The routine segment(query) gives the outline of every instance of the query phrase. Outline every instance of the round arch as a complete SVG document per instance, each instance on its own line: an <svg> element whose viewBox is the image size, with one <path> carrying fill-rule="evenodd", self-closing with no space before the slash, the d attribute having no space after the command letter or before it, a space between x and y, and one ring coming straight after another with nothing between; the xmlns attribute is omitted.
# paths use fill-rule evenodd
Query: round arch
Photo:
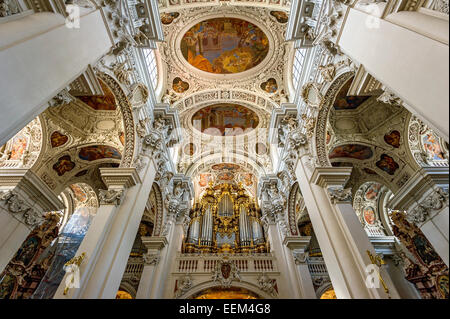
<svg viewBox="0 0 450 319"><path fill-rule="evenodd" d="M207 281L194 286L186 292L177 299L189 299L207 289L220 287L216 282L212 281ZM261 297L261 299L277 299L275 298L259 288L259 287L251 283L240 281L242 282L233 282L232 287L241 288L245 289Z"/></svg>

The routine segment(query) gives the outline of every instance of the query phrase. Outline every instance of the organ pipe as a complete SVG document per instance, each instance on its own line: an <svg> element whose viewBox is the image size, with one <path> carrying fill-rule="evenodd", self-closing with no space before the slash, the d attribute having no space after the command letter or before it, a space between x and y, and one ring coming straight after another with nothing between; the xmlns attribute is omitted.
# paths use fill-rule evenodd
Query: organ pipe
<svg viewBox="0 0 450 319"><path fill-rule="evenodd" d="M221 184L214 189L211 184L206 190L205 193L201 198L196 200L196 203L191 211L191 222L189 227L188 236L183 245L183 252L194 253L235 253L258 252L267 252L267 247L261 225L259 221L259 216L256 203L246 192L242 185L237 186L226 184Z"/></svg>

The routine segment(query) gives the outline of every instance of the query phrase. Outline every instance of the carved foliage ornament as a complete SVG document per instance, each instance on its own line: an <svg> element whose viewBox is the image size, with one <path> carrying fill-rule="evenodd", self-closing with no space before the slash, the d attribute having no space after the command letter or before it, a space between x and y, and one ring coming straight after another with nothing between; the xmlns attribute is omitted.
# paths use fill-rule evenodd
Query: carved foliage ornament
<svg viewBox="0 0 450 319"><path fill-rule="evenodd" d="M345 188L339 187L330 187L329 189L328 187L328 192L330 199L333 204L342 203L350 203L352 199L352 195L351 188L343 189Z"/></svg>
<svg viewBox="0 0 450 319"><path fill-rule="evenodd" d="M156 265L159 263L160 257L160 253L152 253L148 252L142 256L146 265Z"/></svg>
<svg viewBox="0 0 450 319"><path fill-rule="evenodd" d="M99 190L99 200L101 205L112 205L119 206L123 198L124 189L116 190L110 189L112 190Z"/></svg>
<svg viewBox="0 0 450 319"><path fill-rule="evenodd" d="M44 221L43 212L38 212L29 206L16 192L12 191L0 191L0 206L3 207L17 219L19 214L19 220L32 228L38 225Z"/></svg>
<svg viewBox="0 0 450 319"><path fill-rule="evenodd" d="M426 221L431 216L433 212L442 210L446 206L448 206L449 193L442 189L438 187L430 194L423 199L415 208L410 211L408 211L406 217L409 222L414 223L418 225Z"/></svg>
<svg viewBox="0 0 450 319"><path fill-rule="evenodd" d="M265 273L262 273L258 278L258 284L260 289L264 291L270 295L274 297L276 297L278 293L277 290L276 279L272 279L268 277Z"/></svg>

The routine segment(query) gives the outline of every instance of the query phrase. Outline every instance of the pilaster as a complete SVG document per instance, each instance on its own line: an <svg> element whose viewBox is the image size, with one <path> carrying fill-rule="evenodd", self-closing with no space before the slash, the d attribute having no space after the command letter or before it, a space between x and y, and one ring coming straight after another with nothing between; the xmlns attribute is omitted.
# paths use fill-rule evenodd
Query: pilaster
<svg viewBox="0 0 450 319"><path fill-rule="evenodd" d="M0 169L0 229L2 229L0 236L0 272L2 271L19 248L30 232L44 221L44 214L47 212L63 210L64 205L54 192L36 175L30 169Z"/></svg>

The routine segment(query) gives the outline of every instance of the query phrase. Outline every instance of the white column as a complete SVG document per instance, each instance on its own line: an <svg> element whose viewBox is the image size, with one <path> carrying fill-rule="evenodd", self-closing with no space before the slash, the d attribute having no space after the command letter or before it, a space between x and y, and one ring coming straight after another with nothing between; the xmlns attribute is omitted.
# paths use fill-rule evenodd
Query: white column
<svg viewBox="0 0 450 319"><path fill-rule="evenodd" d="M270 243L271 251L275 256L278 267L280 274L278 285L278 294L279 298L287 299L290 298L302 298L301 293L298 288L296 281L292 280L294 273L293 260L290 255L290 252L287 256L283 242L281 237L281 233L278 226L275 222L269 221L267 227L267 231L268 237L267 239ZM291 268L288 267L290 263Z"/></svg>
<svg viewBox="0 0 450 319"><path fill-rule="evenodd" d="M95 217L93 222L77 252L77 256L84 252L86 253L86 261L80 266L81 278L79 289L70 289L67 295L62 294L66 283L64 278L56 293L54 298L75 299L112 299L116 296L128 259L152 186L156 172L152 159L142 173L142 183L134 168L126 169L101 169L102 178L109 187L111 193L123 191L122 200L120 204L112 202L104 201L99 210L100 215ZM99 216L98 227L92 228L96 221Z"/></svg>
<svg viewBox="0 0 450 319"><path fill-rule="evenodd" d="M94 64L110 49L113 44L108 33L106 21L99 9L91 12L82 12L80 19L80 28L68 28L65 24L65 18L61 15L47 12L29 15L20 19L0 24L0 89L2 96L0 100L0 146L5 143L27 124L48 107L47 102L65 88L85 70L88 64Z"/></svg>
<svg viewBox="0 0 450 319"><path fill-rule="evenodd" d="M64 205L47 185L36 175L30 169L0 169L0 273L2 272L32 230L44 221L42 215L46 212L57 211L63 209Z"/></svg>
<svg viewBox="0 0 450 319"><path fill-rule="evenodd" d="M351 168L316 168L313 174L307 174L304 155L298 162L296 169L296 174L305 203L329 273L332 284L339 299L354 298L388 298L381 284L379 288L368 288L365 281L367 277L366 268L371 262L366 250L376 254L350 203L340 201L332 203L325 187L344 185L351 173ZM385 271L381 268L381 273L389 288L391 297L397 299L397 294Z"/></svg>
<svg viewBox="0 0 450 319"><path fill-rule="evenodd" d="M145 265L143 270L138 288L136 295L136 299L148 299L150 295L152 287L156 279L155 273L158 265L161 258L161 250L166 246L168 242L165 237L143 237L142 240L143 244L146 246L147 250L146 254L144 255L144 259Z"/></svg>
<svg viewBox="0 0 450 319"><path fill-rule="evenodd" d="M397 191L395 195L388 204L389 208L396 210L407 211L407 220L417 225L447 266L449 265L449 207L448 180L449 172L447 167L424 167L419 170Z"/></svg>
<svg viewBox="0 0 450 319"><path fill-rule="evenodd" d="M349 8L345 15L343 25L338 36L337 44L345 54L362 64L367 71L390 89L405 102L406 106L413 114L417 114L422 118L447 141L449 140L449 127L448 123L449 111L449 62L448 39L448 21L440 21L446 25L447 43L436 40L436 36L425 35L384 19L374 17L367 13L355 9ZM428 30L432 31L435 24L427 23ZM439 18L429 17L435 20Z"/></svg>
<svg viewBox="0 0 450 319"><path fill-rule="evenodd" d="M449 266L449 208L447 205L445 208L421 225L420 229L427 239L428 239L435 250L439 255L447 266Z"/></svg>
<svg viewBox="0 0 450 319"><path fill-rule="evenodd" d="M173 287L169 287L167 284L169 276L175 266L175 262L177 254L181 251L181 247L183 239L183 225L181 222L177 222L173 221L172 224L171 229L168 235L168 241L169 243L161 257L162 257L156 273L156 280L153 285L150 296L149 298L154 299L167 298L171 298L170 292L173 291Z"/></svg>
<svg viewBox="0 0 450 319"><path fill-rule="evenodd" d="M307 236L303 236L301 237L286 237L284 241L284 246L291 251L292 259L294 260L296 269L295 276L290 278L297 278L297 282L299 286L299 290L301 293L301 298L306 299L317 299L310 272L308 267L307 260L307 249L309 245L311 237Z"/></svg>

